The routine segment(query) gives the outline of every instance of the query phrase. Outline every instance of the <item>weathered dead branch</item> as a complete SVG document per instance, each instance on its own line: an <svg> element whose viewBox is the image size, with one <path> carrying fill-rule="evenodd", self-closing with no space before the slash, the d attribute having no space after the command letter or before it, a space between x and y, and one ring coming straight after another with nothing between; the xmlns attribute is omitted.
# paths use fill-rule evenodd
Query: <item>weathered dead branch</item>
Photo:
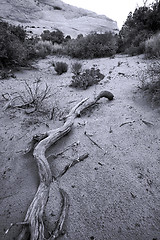
<svg viewBox="0 0 160 240"><path fill-rule="evenodd" d="M69 114L66 119L66 121L62 127L48 131L40 136L37 141L38 141L37 145L33 144L34 149L33 154L34 158L37 163L40 181L38 189L27 211L24 221L27 225L24 225L22 230L19 236L18 235L18 240L25 240L29 238L31 240L44 240L44 234L43 213L48 199L50 187L52 180L52 175L51 170L49 164L45 155L47 149L56 142L64 136L71 131L75 118L85 109L94 104L102 97L106 97L109 95L99 94L94 100L86 99L83 100L74 107L71 110ZM57 227L52 239L56 238L61 234L64 221L66 213L66 209L68 205L67 202L67 198L63 190L60 191L63 196L65 204Z"/></svg>
<svg viewBox="0 0 160 240"><path fill-rule="evenodd" d="M56 227L53 233L49 239L49 240L53 240L64 234L63 228L64 224L67 214L69 207L69 198L67 194L64 190L60 188L61 189L59 189L63 200L62 209L60 217Z"/></svg>

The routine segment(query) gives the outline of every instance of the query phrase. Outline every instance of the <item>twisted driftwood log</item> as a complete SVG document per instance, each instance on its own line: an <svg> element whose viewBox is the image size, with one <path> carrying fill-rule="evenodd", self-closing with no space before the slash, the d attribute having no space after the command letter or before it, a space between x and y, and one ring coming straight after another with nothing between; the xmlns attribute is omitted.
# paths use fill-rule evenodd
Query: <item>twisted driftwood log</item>
<svg viewBox="0 0 160 240"><path fill-rule="evenodd" d="M21 232L19 236L18 235L18 240L24 240L28 239L33 240L44 240L44 228L43 219L42 219L45 206L49 195L50 185L53 180L51 170L45 155L46 150L52 145L65 135L70 132L75 118L84 110L95 104L100 98L105 97L112 101L113 97L113 94L107 91L102 91L96 98L92 100L86 99L83 100L79 103L73 108L71 110L69 114L66 118L66 121L63 126L54 130L47 131L43 136L39 138L39 143L34 147L33 155L37 163L38 167L40 182L38 189L28 209L23 224L22 222L23 227ZM57 238L57 228L55 231Z"/></svg>

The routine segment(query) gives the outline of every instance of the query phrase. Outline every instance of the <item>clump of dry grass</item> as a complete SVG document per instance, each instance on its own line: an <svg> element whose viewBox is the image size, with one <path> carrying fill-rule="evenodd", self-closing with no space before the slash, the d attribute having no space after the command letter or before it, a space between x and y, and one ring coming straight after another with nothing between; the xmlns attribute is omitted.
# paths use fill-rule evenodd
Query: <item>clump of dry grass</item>
<svg viewBox="0 0 160 240"><path fill-rule="evenodd" d="M79 75L82 70L82 64L78 62L76 62L72 64L71 69L73 74L78 75Z"/></svg>
<svg viewBox="0 0 160 240"><path fill-rule="evenodd" d="M46 83L45 85L40 83L39 78L35 83L31 85L26 81L24 82L25 91L21 92L15 92L11 94L6 93L2 96L8 101L4 108L5 109L9 108L10 107L16 107L26 109L26 113L29 113L41 110L43 104L45 100L51 97L50 90L49 86ZM30 110L28 112L28 109L32 109Z"/></svg>

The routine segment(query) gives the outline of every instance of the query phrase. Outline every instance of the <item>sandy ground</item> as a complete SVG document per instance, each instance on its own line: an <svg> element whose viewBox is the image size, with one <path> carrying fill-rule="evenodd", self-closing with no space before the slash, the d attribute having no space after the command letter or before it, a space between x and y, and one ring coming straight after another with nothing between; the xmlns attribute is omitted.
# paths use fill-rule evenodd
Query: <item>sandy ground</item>
<svg viewBox="0 0 160 240"><path fill-rule="evenodd" d="M36 164L31 154L24 154L24 150L34 134L62 126L63 122L58 119L67 115L70 109L83 98L96 95L102 90L110 90L115 96L113 102L102 98L96 106L75 120L72 131L46 152L54 176L58 174L66 165L85 153L89 153L89 157L71 168L56 182L52 183L49 197L44 216L45 225L49 231L53 230L60 213L62 202L58 186L65 190L69 197L69 211L65 224L64 235L58 239L74 240L160 240L160 157L159 153L160 147L160 110L152 108L138 88L139 82L138 73L146 68L149 61L144 60L142 56L137 57L117 56L113 59L107 58L81 61L84 68L91 68L95 63L105 77L100 83L85 90L79 90L69 87L72 73L70 67L74 60L54 57L39 61L34 64L35 69L16 72L16 77L0 81L0 123L1 127L0 144L1 163L0 172L1 185L0 190L0 239L2 239L5 230L13 223L23 221L27 209L34 196L39 182ZM33 84L39 77L42 84L47 83L51 88L52 97L46 101L45 108L48 112L44 113L25 114L24 110L15 108L2 110L6 103L1 94L24 91L24 81ZM68 72L60 76L56 74L50 62L59 60L66 61L69 65ZM15 225L4 239L8 240L15 239L20 229ZM50 156L59 153L71 145L73 145L55 159ZM53 120L49 119L49 110L55 107ZM85 132L102 148L97 146L87 138Z"/></svg>

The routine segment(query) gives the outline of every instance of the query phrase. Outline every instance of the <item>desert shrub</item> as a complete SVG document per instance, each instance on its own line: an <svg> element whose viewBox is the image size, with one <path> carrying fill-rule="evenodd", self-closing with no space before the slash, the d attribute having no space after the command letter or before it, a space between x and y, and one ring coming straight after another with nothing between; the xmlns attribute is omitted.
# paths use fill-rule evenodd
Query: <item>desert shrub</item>
<svg viewBox="0 0 160 240"><path fill-rule="evenodd" d="M27 57L27 49L25 46L24 41L25 33L24 29L19 26L18 27L14 26L11 25L5 22L1 21L0 24L0 68L18 65L23 65L26 63ZM22 33L22 37L21 35Z"/></svg>
<svg viewBox="0 0 160 240"><path fill-rule="evenodd" d="M53 6L54 10L62 10L62 8L58 6L54 6L54 8Z"/></svg>
<svg viewBox="0 0 160 240"><path fill-rule="evenodd" d="M141 85L141 89L145 92L145 96L149 99L152 105L156 106L160 106L160 63L157 59L157 61L153 62L141 75L139 79L140 79Z"/></svg>
<svg viewBox="0 0 160 240"><path fill-rule="evenodd" d="M52 54L53 50L53 45L51 41L40 41L42 40L38 41L35 45L35 49L37 57L45 58L46 56Z"/></svg>
<svg viewBox="0 0 160 240"><path fill-rule="evenodd" d="M26 38L26 32L22 26L18 25L19 26L9 25L9 29L11 33L18 37L18 39L22 42L24 42Z"/></svg>
<svg viewBox="0 0 160 240"><path fill-rule="evenodd" d="M67 35L64 40L64 42L69 42L67 41L71 40L71 36L69 35Z"/></svg>
<svg viewBox="0 0 160 240"><path fill-rule="evenodd" d="M117 50L117 41L116 36L109 32L105 32L107 33L101 34L93 33L86 36L87 37L80 36L82 37L77 37L77 39L73 39L68 42L65 47L66 53L69 56L81 59L89 59L103 57L107 57L111 56L115 54Z"/></svg>
<svg viewBox="0 0 160 240"><path fill-rule="evenodd" d="M146 40L145 45L145 54L147 58L152 58L156 57L159 58L160 56L160 33L159 33Z"/></svg>
<svg viewBox="0 0 160 240"><path fill-rule="evenodd" d="M71 69L72 73L76 74L74 75L79 75L82 69L82 64L78 62L76 62L72 64Z"/></svg>
<svg viewBox="0 0 160 240"><path fill-rule="evenodd" d="M68 67L67 63L63 62L56 62L54 68L58 75L60 75L66 72L67 72L68 68Z"/></svg>
<svg viewBox="0 0 160 240"><path fill-rule="evenodd" d="M145 52L145 41L160 30L160 1L155 1L154 3L148 6L144 5L143 7L136 8L134 12L130 12L122 28L119 33L118 47L119 51L131 54L131 55L135 55L140 54Z"/></svg>
<svg viewBox="0 0 160 240"><path fill-rule="evenodd" d="M16 77L12 71L13 70L3 69L1 70L0 71L0 79L7 79L11 77L13 78L17 78Z"/></svg>
<svg viewBox="0 0 160 240"><path fill-rule="evenodd" d="M83 34L78 34L77 37L77 39L83 38Z"/></svg>
<svg viewBox="0 0 160 240"><path fill-rule="evenodd" d="M28 107L33 107L35 111L36 110L40 110L41 106L42 106L43 102L51 96L50 93L50 89L46 83L44 87L44 85L40 83L39 79L37 79L37 80L33 85L29 85L29 83L27 82L25 82L25 89L26 91L23 96L24 104Z"/></svg>
<svg viewBox="0 0 160 240"><path fill-rule="evenodd" d="M12 94L8 95L9 94L4 94L4 98L9 101L8 102L5 106L5 110L6 109L10 107L16 107L24 109L26 109L26 113L28 113L28 114L33 112L42 110L42 106L46 99L50 98L51 97L50 93L50 89L48 85L46 83L45 85L40 83L39 79L38 78L34 84L29 84L26 80L24 84L25 90L22 92L13 92Z"/></svg>
<svg viewBox="0 0 160 240"><path fill-rule="evenodd" d="M63 55L63 52L64 46L61 44L54 43L52 51L53 54L59 55Z"/></svg>
<svg viewBox="0 0 160 240"><path fill-rule="evenodd" d="M64 42L64 36L63 32L62 32L59 30L54 31L50 32L49 30L45 30L41 35L42 40L45 41L50 41L54 44L55 43L62 44L60 43Z"/></svg>
<svg viewBox="0 0 160 240"><path fill-rule="evenodd" d="M53 46L52 42L45 41L45 42L41 41L38 37L33 38L33 37L30 39L26 37L26 32L23 27L19 26L15 26L7 23L3 21L0 21L0 69L4 69L3 68L7 69L12 69L16 67L24 66L28 65L29 61L30 60L35 58L42 57L44 58L46 55L51 54L53 50ZM1 74L4 75L0 77L5 77L5 74Z"/></svg>
<svg viewBox="0 0 160 240"><path fill-rule="evenodd" d="M24 43L25 47L27 50L27 60L30 60L38 58L37 51L35 45L41 40L37 37L33 37L31 38L27 38Z"/></svg>
<svg viewBox="0 0 160 240"><path fill-rule="evenodd" d="M72 80L70 85L71 87L80 88L84 89L84 90L88 88L88 87L98 83L99 82L104 78L104 76L100 71L99 69L95 69L93 66L91 69L88 69L84 70L84 72L77 75L76 73L73 77L72 75Z"/></svg>

